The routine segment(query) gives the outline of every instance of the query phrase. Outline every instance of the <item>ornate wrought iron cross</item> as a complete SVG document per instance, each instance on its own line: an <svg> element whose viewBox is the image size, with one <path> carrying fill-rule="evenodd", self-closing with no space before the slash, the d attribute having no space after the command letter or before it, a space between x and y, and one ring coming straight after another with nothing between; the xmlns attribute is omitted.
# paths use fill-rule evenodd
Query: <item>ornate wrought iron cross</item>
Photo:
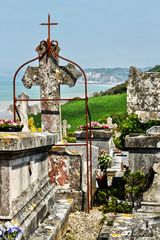
<svg viewBox="0 0 160 240"><path fill-rule="evenodd" d="M50 14L48 14L48 23L42 23L39 25L48 26L48 36L47 40L48 48L48 55L50 55L51 45L50 31L50 26L54 25L58 25L58 23L51 23L50 18Z"/></svg>

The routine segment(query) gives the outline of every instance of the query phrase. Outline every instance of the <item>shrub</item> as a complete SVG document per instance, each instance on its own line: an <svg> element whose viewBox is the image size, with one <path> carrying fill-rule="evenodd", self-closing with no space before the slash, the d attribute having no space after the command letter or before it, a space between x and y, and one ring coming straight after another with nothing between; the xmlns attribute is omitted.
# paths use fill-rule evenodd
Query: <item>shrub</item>
<svg viewBox="0 0 160 240"><path fill-rule="evenodd" d="M146 189L147 181L147 177L143 172L139 170L131 174L129 170L125 172L124 177L121 178L121 185L123 186L117 185L119 186L112 188L114 187L103 189L98 189L95 196L95 201L96 205L102 205L101 209L104 213L109 212L113 212L117 213L121 212L122 213L130 213L135 205L135 202L140 202L143 193Z"/></svg>
<svg viewBox="0 0 160 240"><path fill-rule="evenodd" d="M106 204L106 203L108 199L109 194L108 189L98 189L95 194L94 199L94 203L97 205L101 205Z"/></svg>
<svg viewBox="0 0 160 240"><path fill-rule="evenodd" d="M106 91L102 91L98 93L96 92L95 91L94 96L99 96L110 95L114 95L119 94L126 93L127 89L127 80L126 82L119 84L111 88Z"/></svg>
<svg viewBox="0 0 160 240"><path fill-rule="evenodd" d="M107 204L103 205L102 208L103 213L113 212L120 213L131 213L132 211L132 204L128 202L124 201L120 201L115 197L112 196L110 200L110 201L107 202Z"/></svg>
<svg viewBox="0 0 160 240"><path fill-rule="evenodd" d="M126 117L126 119L123 119L121 123L119 125L119 131L121 132L121 136L115 139L114 140L116 147L120 148L121 149L125 149L125 136L130 134L131 133L146 133L146 130L155 125L160 125L160 120L151 120L146 123L144 123L140 122L137 115L135 114L131 114Z"/></svg>
<svg viewBox="0 0 160 240"><path fill-rule="evenodd" d="M106 123L108 117L111 117L112 118L112 122L117 124L120 129L121 124L123 121L124 120L127 118L128 114L126 113L125 113L121 112L123 113L119 112L121 113L116 113L108 115L110 114L107 114L105 115L97 121L101 122L99 123Z"/></svg>
<svg viewBox="0 0 160 240"><path fill-rule="evenodd" d="M123 177L125 184L125 193L126 199L132 202L132 206L134 207L134 203L137 201L141 200L142 195L145 189L147 181L147 177L146 176L142 171L139 170L133 173L127 173L127 175Z"/></svg>

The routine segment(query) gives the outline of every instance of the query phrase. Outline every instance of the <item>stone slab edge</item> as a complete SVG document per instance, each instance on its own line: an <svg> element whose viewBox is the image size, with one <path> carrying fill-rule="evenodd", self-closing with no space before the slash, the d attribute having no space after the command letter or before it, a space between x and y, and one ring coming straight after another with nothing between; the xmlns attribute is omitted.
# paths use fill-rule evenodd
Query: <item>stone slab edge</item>
<svg viewBox="0 0 160 240"><path fill-rule="evenodd" d="M61 239L61 238L65 232L66 227L71 209L73 207L74 201L73 199L68 199L70 200L60 200L57 202L55 204L51 210L50 211L48 215L40 225L38 229L35 232L28 240L57 240Z"/></svg>
<svg viewBox="0 0 160 240"><path fill-rule="evenodd" d="M127 135L125 139L125 147L128 148L157 148L158 141L159 143L160 141L160 135L154 136L156 135L151 136L143 135L133 136L129 136Z"/></svg>
<svg viewBox="0 0 160 240"><path fill-rule="evenodd" d="M39 226L42 221L44 220L50 209L54 206L55 202L55 196L57 189L58 188L54 188L45 196L40 196L42 197L41 202L38 203L36 208L34 208L32 209L31 205L27 216L24 220L23 218L23 222L20 226L24 231L24 233L21 239L24 240L28 240L30 236L34 233ZM18 223L18 218L16 218L12 220Z"/></svg>
<svg viewBox="0 0 160 240"><path fill-rule="evenodd" d="M58 137L57 133L52 134L47 132L40 133L16 132L18 133L12 132L14 133L9 133L1 132L0 135L0 151L17 151L30 149L37 148L45 146L51 146L58 142Z"/></svg>
<svg viewBox="0 0 160 240"><path fill-rule="evenodd" d="M50 193L54 188L54 192L56 192L58 188L53 185L51 185L50 181L46 181L44 185L40 187L40 185L37 192L34 192L34 195L30 196L30 199L29 197L24 200L23 196L13 203L14 209L16 211L18 207L20 208L18 214L14 217L18 220L15 220L21 224L24 222L24 221L34 209L36 209L39 204L47 197L47 194L51 194ZM30 190L31 192L33 191L31 190ZM25 206L24 204L25 202Z"/></svg>

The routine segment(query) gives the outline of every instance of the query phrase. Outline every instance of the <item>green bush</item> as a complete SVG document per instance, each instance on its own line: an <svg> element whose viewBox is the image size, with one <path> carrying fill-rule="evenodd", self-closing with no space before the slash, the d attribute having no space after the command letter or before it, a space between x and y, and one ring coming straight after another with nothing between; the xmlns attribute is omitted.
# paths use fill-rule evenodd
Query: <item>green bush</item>
<svg viewBox="0 0 160 240"><path fill-rule="evenodd" d="M102 208L103 213L113 212L120 213L131 213L132 211L132 204L128 202L124 201L120 201L115 197L111 197L110 201L107 202L107 204L103 205Z"/></svg>
<svg viewBox="0 0 160 240"><path fill-rule="evenodd" d="M96 95L102 95L100 96L108 95L112 95L116 94L114 95L119 94L126 93L127 89L127 80L126 82L119 84L111 88L106 91L103 91Z"/></svg>
<svg viewBox="0 0 160 240"><path fill-rule="evenodd" d="M106 203L108 200L108 198L109 194L108 189L98 189L95 194L94 199L94 201L95 205L99 205L106 204Z"/></svg>
<svg viewBox="0 0 160 240"><path fill-rule="evenodd" d="M147 181L147 177L142 171L138 170L138 171L131 173L127 173L127 175L123 177L125 185L125 193L126 199L132 202L132 206L134 207L134 203L137 201L141 200L142 195L146 187Z"/></svg>
<svg viewBox="0 0 160 240"><path fill-rule="evenodd" d="M117 187L112 188L114 187L103 189L98 189L95 196L94 202L98 205L102 205L101 210L105 213L109 212L122 213L130 213L135 205L135 202L140 202L142 197L143 192L146 190L147 180L147 176L143 172L139 170L133 173L132 174L129 170L125 172L124 177L122 177L120 183Z"/></svg>
<svg viewBox="0 0 160 240"><path fill-rule="evenodd" d="M74 132L68 132L67 135L69 137L74 137L75 136Z"/></svg>
<svg viewBox="0 0 160 240"><path fill-rule="evenodd" d="M160 72L160 65L156 65L151 69L150 68L149 72Z"/></svg>
<svg viewBox="0 0 160 240"><path fill-rule="evenodd" d="M137 115L136 114L126 115L126 117L124 120L123 118L125 115L125 113L122 118L123 120L119 123L119 131L121 132L121 136L115 139L114 140L116 147L121 149L125 149L125 136L130 134L131 133L146 133L146 130L153 126L158 125L160 125L160 120L151 120L146 123L144 123L140 122Z"/></svg>

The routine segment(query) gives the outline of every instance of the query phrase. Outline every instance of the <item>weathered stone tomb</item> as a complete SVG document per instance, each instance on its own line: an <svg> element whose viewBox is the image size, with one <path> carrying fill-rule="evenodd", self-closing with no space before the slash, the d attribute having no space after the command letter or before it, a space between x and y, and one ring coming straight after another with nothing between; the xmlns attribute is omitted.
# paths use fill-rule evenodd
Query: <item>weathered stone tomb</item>
<svg viewBox="0 0 160 240"><path fill-rule="evenodd" d="M160 119L160 73L150 72L140 72L137 68L133 67L130 67L128 82L127 93L127 102L128 112L129 114L134 113L136 113L141 121L146 122L149 120Z"/></svg>
<svg viewBox="0 0 160 240"><path fill-rule="evenodd" d="M125 143L125 145L129 152L129 162L130 168L132 171L133 172L137 170L141 170L145 173L147 174L152 168L154 163L159 162L160 158L160 134L149 133L147 134L131 134L130 136L126 136Z"/></svg>
<svg viewBox="0 0 160 240"><path fill-rule="evenodd" d="M53 187L50 183L48 175L48 155L49 151L53 144L57 142L58 137L56 134L46 133L24 133L20 132L9 133L1 132L0 135L0 220L12 220L16 221L19 225L25 226L25 233L31 234L38 225L43 219L47 213L48 209L54 201L54 193L55 189Z"/></svg>

